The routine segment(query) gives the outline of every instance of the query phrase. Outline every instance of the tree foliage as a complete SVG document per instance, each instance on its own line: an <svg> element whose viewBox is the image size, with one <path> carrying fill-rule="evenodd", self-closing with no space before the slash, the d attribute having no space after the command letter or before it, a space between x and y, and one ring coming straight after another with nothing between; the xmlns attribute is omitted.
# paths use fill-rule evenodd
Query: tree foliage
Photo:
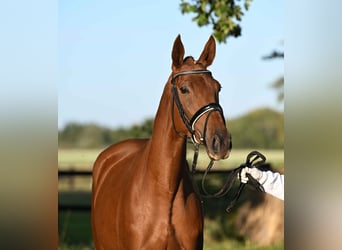
<svg viewBox="0 0 342 250"><path fill-rule="evenodd" d="M283 124L283 115L270 109L259 109L239 118L227 121L228 128L232 134L233 140L233 148L282 148L284 143ZM153 127L153 119L147 119L141 124L137 124L127 128L110 129L93 124L85 124L71 123L66 126L63 130L59 131L59 148L98 148L107 146L129 138L151 138Z"/></svg>
<svg viewBox="0 0 342 250"><path fill-rule="evenodd" d="M277 93L277 98L279 102L283 102L284 100L284 76L282 76L280 77L272 83L271 88L275 89ZM284 52L283 52L275 50L268 55L263 56L262 59L265 60L284 59Z"/></svg>
<svg viewBox="0 0 342 250"><path fill-rule="evenodd" d="M213 34L218 41L226 43L228 36L239 37L241 34L241 28L240 24L244 11L248 10L252 0L244 0L240 2L240 0L181 0L180 8L183 15L184 14L192 13L196 15L191 19L200 27L212 24ZM277 91L277 98L279 102L282 102L284 98L284 77L280 77L270 86ZM263 57L264 60L279 58L284 58L284 52L274 51L271 54Z"/></svg>
<svg viewBox="0 0 342 250"><path fill-rule="evenodd" d="M275 89L277 93L277 98L278 102L283 102L284 100L284 77L282 76L277 79L277 80L272 83L271 88Z"/></svg>
<svg viewBox="0 0 342 250"><path fill-rule="evenodd" d="M252 0L242 0L243 4L238 0L181 0L180 6L182 14L190 13L194 13L196 16L191 19L200 27L207 25L212 25L213 30L213 34L218 41L226 43L228 37L230 36L237 37L241 35L241 28L240 23L245 10L246 12L249 7Z"/></svg>
<svg viewBox="0 0 342 250"><path fill-rule="evenodd" d="M274 149L278 149L283 148L284 144L284 119L283 114L277 112L270 109L264 108L266 109L258 109L253 111L242 117L233 120L228 122L228 127L232 134L233 142L233 148L257 148Z"/></svg>
<svg viewBox="0 0 342 250"><path fill-rule="evenodd" d="M143 123L138 125L134 125L128 128L109 129L95 124L87 124L71 123L66 125L65 128L58 133L59 147L64 148L97 148L107 146L129 138L149 138L152 134L153 123L153 119L146 119Z"/></svg>

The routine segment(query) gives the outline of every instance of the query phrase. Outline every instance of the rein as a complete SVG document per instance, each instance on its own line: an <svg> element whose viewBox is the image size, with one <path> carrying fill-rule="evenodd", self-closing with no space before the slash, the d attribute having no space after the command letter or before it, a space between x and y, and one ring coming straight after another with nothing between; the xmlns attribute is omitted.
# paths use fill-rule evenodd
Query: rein
<svg viewBox="0 0 342 250"><path fill-rule="evenodd" d="M205 187L205 180L213 165L215 161L211 160L203 175L201 183L204 194L200 194L202 198L219 198L225 196L231 189L234 183L237 178L241 179L241 170L245 167L254 168L252 167L257 167L262 164L266 162L266 157L258 151L253 151L248 154L246 158L246 162L242 164L238 167L232 170L221 189L215 193L210 194ZM230 212L232 208L236 203L240 196L246 184L241 181L237 192L228 206L225 211ZM247 183L250 184L259 190L264 192L264 189L260 183L256 180L247 172L248 181ZM192 166L192 175L194 176L196 169L198 155L199 149L195 147L194 158Z"/></svg>

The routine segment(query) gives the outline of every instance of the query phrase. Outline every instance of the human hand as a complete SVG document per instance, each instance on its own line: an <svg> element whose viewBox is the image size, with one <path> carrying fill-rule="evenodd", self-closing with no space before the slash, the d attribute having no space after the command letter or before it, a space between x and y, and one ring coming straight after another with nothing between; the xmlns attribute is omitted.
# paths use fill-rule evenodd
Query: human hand
<svg viewBox="0 0 342 250"><path fill-rule="evenodd" d="M263 176L263 172L258 169L254 167L253 168L245 167L243 167L238 177L242 183L247 183L249 179L247 175L247 173L251 175L256 181L260 182L260 181Z"/></svg>

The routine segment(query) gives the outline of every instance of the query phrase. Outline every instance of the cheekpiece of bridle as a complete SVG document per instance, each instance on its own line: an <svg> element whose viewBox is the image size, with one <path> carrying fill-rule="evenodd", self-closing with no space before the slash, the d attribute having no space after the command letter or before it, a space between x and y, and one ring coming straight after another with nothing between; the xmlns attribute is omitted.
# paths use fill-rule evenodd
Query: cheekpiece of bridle
<svg viewBox="0 0 342 250"><path fill-rule="evenodd" d="M215 111L219 112L225 124L225 121L222 108L218 103L210 103L202 107L190 118L188 116L185 112L177 91L177 87L175 83L176 78L180 76L186 75L201 74L211 74L211 72L207 70L191 70L189 71L183 71L173 74L171 80L173 99L174 103L175 102L180 115L183 122L187 128L191 135L191 138L194 145L197 146L200 144L205 143L205 136L207 123L211 112ZM198 120L206 113L208 113L203 131L203 135L199 132L196 133L200 136L200 141L197 140L196 135L195 125ZM176 129L174 123L173 117L172 119L174 128L179 135ZM173 113L173 107L172 110Z"/></svg>

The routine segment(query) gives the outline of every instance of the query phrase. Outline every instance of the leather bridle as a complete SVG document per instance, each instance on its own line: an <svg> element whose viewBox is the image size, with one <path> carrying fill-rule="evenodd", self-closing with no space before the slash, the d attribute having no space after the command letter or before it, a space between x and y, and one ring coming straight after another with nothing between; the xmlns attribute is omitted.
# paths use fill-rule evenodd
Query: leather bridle
<svg viewBox="0 0 342 250"><path fill-rule="evenodd" d="M215 111L219 112L225 124L225 121L222 108L218 103L211 103L206 105L201 108L189 119L184 110L177 91L177 87L174 80L179 76L193 74L211 74L211 72L207 70L192 70L190 71L184 71L172 74L171 79L173 101L176 105L180 115L191 136L192 141L195 147L195 150L192 167L192 174L195 174L199 149L199 144L204 143L205 145L205 136L207 124L211 113ZM202 178L202 189L205 194L199 194L204 198L219 198L225 196L231 189L235 181L241 174L242 168L247 167L257 167L257 166L265 163L266 157L257 151L252 151L248 155L245 163L234 169L231 172L223 186L219 191L211 194L205 189L205 179L214 164L214 160L211 160ZM200 142L197 141L196 136L195 124L205 113L208 113L204 127L203 136L198 132L200 136ZM240 181L240 184L237 192L233 199L226 208L226 212L230 212L232 208L236 203L240 195L246 184ZM261 191L264 191L262 185L255 180L250 174L247 174L249 181L247 182ZM180 135L175 126L174 121L174 105L172 105L172 120L175 131Z"/></svg>
<svg viewBox="0 0 342 250"><path fill-rule="evenodd" d="M200 144L205 143L205 136L208 119L211 113L215 111L219 112L225 124L225 119L223 113L222 107L217 103L210 103L202 107L189 119L189 116L185 112L182 104L180 100L175 82L176 78L180 76L186 75L197 74L211 74L211 72L207 70L191 70L189 71L182 71L171 75L171 81L172 91L173 97L173 101L176 105L179 113L184 123L191 135L192 142L196 145ZM200 141L197 140L196 135L195 125L198 120L206 113L208 113L205 124L204 128L203 135L197 131L197 133L200 137ZM176 132L179 133L175 127L174 121L173 106L172 108L172 116L173 126Z"/></svg>

